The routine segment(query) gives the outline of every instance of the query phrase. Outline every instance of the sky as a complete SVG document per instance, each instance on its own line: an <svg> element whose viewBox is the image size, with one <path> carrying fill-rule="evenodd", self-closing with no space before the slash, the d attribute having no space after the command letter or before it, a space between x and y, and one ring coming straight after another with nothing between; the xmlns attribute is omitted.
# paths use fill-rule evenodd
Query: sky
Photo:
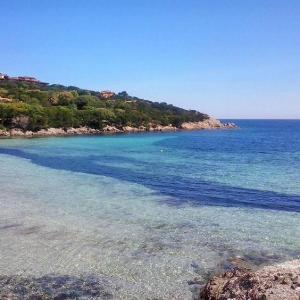
<svg viewBox="0 0 300 300"><path fill-rule="evenodd" d="M134 0L0 0L0 72L15 76L25 75L32 76L46 82L77 86L83 88L98 90L110 89L117 92L125 90L131 95L155 101L163 101L189 109L195 109L219 118L300 118L300 0L294 0Z"/></svg>

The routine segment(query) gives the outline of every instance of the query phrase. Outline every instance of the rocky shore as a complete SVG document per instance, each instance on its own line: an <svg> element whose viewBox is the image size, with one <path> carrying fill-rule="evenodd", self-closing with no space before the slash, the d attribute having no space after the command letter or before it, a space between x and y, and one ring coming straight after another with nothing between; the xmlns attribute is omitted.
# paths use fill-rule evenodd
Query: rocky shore
<svg viewBox="0 0 300 300"><path fill-rule="evenodd" d="M245 267L237 267L232 270L220 275L213 276L202 289L197 300L225 300L229 299L242 300L300 300L300 259L280 264L264 267L256 271L252 271Z"/></svg>
<svg viewBox="0 0 300 300"><path fill-rule="evenodd" d="M298 259L275 265L264 267L256 271L250 271L246 266L242 264L234 269L223 274L212 277L199 293L192 296L194 300L300 300L300 260ZM108 278L92 276L83 276L55 275L53 274L40 277L15 275L10 276L6 275L0 275L0 299L29 300L48 300L52 299L56 300L71 299L115 299L115 293L119 288L118 283L112 281ZM146 299L158 299L150 297Z"/></svg>
<svg viewBox="0 0 300 300"><path fill-rule="evenodd" d="M236 125L233 123L221 123L220 121L213 118L210 118L203 121L197 122L187 122L183 123L180 127L176 127L171 125L166 126L151 124L147 127L143 126L137 127L125 126L120 128L113 126L106 126L102 129L96 129L88 127L68 128L54 128L42 129L38 131L28 131L16 128L9 130L0 130L0 137L4 138L15 137L36 137L59 136L65 136L88 135L100 135L111 134L126 133L149 132L164 132L182 130L191 130L214 129L225 129L236 128Z"/></svg>

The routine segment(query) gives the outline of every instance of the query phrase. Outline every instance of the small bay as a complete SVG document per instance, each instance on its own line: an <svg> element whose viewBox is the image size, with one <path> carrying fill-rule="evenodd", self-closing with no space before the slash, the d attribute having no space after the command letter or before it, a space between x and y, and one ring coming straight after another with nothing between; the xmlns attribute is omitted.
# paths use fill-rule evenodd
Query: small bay
<svg viewBox="0 0 300 300"><path fill-rule="evenodd" d="M210 274L226 267L231 258L241 257L255 267L300 256L300 121L288 120L234 120L240 128L232 130L216 130L163 133L153 133L107 136L71 137L24 139L0 139L0 274L9 276L20 275L30 278L42 278L47 275L53 278L83 278L88 281L96 278L101 284L98 296L102 299L191 299L193 285L187 284L196 277L199 282L204 282Z"/></svg>

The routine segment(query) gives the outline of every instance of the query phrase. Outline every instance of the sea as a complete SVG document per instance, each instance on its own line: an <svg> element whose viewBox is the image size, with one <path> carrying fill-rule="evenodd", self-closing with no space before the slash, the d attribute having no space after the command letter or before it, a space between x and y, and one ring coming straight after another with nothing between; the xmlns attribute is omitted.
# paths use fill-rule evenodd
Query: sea
<svg viewBox="0 0 300 300"><path fill-rule="evenodd" d="M232 260L241 260L254 268L300 257L300 120L225 120L236 122L238 129L187 131L164 133L146 133L99 136L0 139L0 275L20 281L22 295L30 292L25 285L31 282L39 292L54 296L57 291L75 299L193 299L210 276L232 267Z"/></svg>

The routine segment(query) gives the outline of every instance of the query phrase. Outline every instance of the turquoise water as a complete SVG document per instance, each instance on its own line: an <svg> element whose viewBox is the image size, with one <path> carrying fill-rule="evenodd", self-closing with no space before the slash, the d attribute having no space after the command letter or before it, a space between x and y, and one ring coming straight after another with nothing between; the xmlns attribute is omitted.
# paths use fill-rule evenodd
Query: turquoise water
<svg viewBox="0 0 300 300"><path fill-rule="evenodd" d="M194 286L187 283L196 276L201 283L211 273L226 267L231 257L239 256L256 265L300 257L300 121L281 121L243 120L235 122L241 127L236 130L203 131L153 134L143 134L97 137L80 137L0 140L0 273L9 275L38 276L48 275L96 276L112 299L191 299Z"/></svg>

